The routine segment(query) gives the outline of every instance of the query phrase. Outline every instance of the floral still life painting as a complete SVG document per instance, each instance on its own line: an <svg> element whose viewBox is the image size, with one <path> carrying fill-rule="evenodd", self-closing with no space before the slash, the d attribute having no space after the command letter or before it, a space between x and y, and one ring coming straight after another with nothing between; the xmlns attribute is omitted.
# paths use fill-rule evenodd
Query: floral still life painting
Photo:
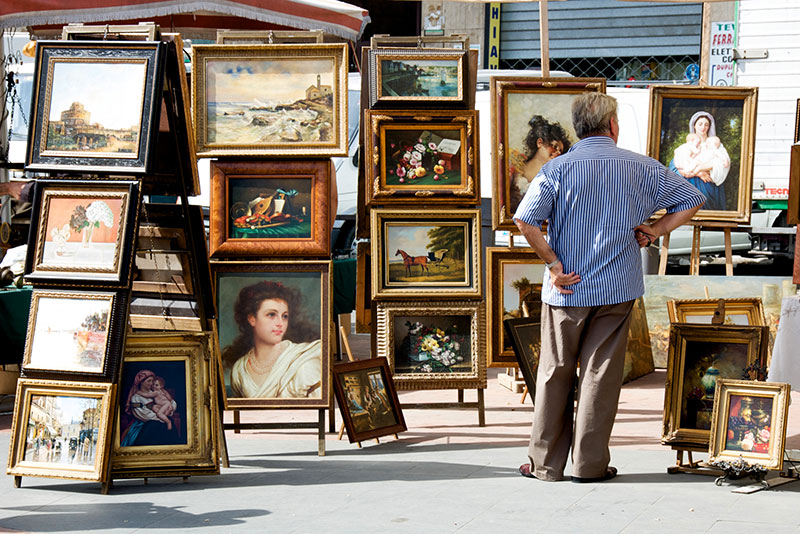
<svg viewBox="0 0 800 534"><path fill-rule="evenodd" d="M120 198L89 199L85 198L51 197L49 204L42 263L46 265L79 265L83 267L108 270L116 268L117 251L120 219L120 213L124 210L125 200Z"/></svg>
<svg viewBox="0 0 800 534"><path fill-rule="evenodd" d="M414 130L407 128L386 128L385 139L387 155L384 174L386 186L434 186L453 187L461 184L464 179L462 175L460 154L462 142L460 128L456 126L450 128L443 128L432 131L422 129Z"/></svg>
<svg viewBox="0 0 800 534"><path fill-rule="evenodd" d="M471 369L470 355L469 318L461 316L452 317L414 317L404 320L398 317L397 321L402 321L407 331L405 336L398 338L400 342L396 353L395 372L414 373L452 373Z"/></svg>

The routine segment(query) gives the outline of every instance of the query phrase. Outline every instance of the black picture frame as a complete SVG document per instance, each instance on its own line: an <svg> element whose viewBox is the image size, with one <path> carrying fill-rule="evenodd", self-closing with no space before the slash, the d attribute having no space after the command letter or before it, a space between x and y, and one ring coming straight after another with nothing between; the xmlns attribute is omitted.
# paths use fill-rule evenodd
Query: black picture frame
<svg viewBox="0 0 800 534"><path fill-rule="evenodd" d="M335 364L333 368L333 378L334 390L350 443L396 434L407 429L388 363L385 357ZM372 395L372 401L365 396Z"/></svg>
<svg viewBox="0 0 800 534"><path fill-rule="evenodd" d="M535 396L536 386L536 376L538 369L541 338L541 324L539 318L524 317L505 319L503 322L508 335L532 402Z"/></svg>
<svg viewBox="0 0 800 534"><path fill-rule="evenodd" d="M25 165L26 170L68 173L108 173L140 175L147 174L152 167L161 109L165 43L154 41L37 41L31 114L31 132L29 136ZM116 109L140 106L140 112L130 114L139 124L103 126L103 115L92 117L92 111L85 106L100 106L95 97L80 94L90 86L95 94L100 86L101 93L114 94L118 100L121 89L129 89L138 102L116 101ZM62 114L60 121L51 121L51 108L67 101L72 102L67 109L55 110ZM118 70L127 64L131 70L121 77ZM96 67L97 79L86 78L86 74L92 74L91 67ZM88 101L81 102L81 95Z"/></svg>

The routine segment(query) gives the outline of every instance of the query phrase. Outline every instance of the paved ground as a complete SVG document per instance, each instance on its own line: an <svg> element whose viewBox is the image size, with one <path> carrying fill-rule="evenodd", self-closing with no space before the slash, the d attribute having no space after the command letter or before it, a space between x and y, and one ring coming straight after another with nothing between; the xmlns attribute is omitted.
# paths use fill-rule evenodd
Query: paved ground
<svg viewBox="0 0 800 534"><path fill-rule="evenodd" d="M800 533L800 482L792 482L770 490L750 494L732 493L738 485L717 487L712 476L665 473L675 461L675 453L659 444L663 406L664 372L659 371L624 386L612 443L612 462L621 472L615 480L597 484L547 483L520 477L516 470L525 459L532 407L498 384L493 370L486 393L486 427L479 428L474 410L405 410L409 430L395 439L366 443L361 450L329 433L326 457L317 457L315 433L309 430L227 433L231 466L216 477L192 477L187 484L177 479L154 479L146 486L141 480L117 481L110 495L100 495L98 484L25 477L22 489L14 489L12 476L0 477L0 532L136 532L146 530L177 532L267 531L272 532L460 532L510 531L556 533L586 532L615 533L684 532L737 534L768 530L771 534ZM246 412L243 421L310 421L317 412ZM788 448L800 450L800 394L795 393L789 419ZM456 392L401 392L401 403L455 400ZM0 450L8 451L10 417L0 417ZM474 400L475 392L467 392L466 400Z"/></svg>

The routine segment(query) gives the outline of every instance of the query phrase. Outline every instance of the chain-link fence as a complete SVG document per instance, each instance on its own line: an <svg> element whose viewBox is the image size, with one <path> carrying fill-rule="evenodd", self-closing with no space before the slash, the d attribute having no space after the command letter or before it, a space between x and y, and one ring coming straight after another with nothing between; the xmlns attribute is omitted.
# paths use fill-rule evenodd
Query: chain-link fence
<svg viewBox="0 0 800 534"><path fill-rule="evenodd" d="M699 70L699 56L686 56L617 57L611 58L550 58L550 69L567 72L576 77L602 77L607 79L609 85L621 85L640 86L660 82L692 83L696 81ZM528 59L500 60L500 69L538 69L541 65L541 59Z"/></svg>

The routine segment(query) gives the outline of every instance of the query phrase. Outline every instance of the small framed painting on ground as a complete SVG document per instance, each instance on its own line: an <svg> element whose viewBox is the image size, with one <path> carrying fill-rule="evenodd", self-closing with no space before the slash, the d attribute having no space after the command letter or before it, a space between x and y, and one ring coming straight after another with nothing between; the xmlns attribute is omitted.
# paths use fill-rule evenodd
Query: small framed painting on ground
<svg viewBox="0 0 800 534"><path fill-rule="evenodd" d="M446 301L442 302L420 301L387 302L377 303L377 353L389 361L396 387L400 390L431 389L465 389L486 387L486 377L483 303L478 301Z"/></svg>
<svg viewBox="0 0 800 534"><path fill-rule="evenodd" d="M7 473L16 476L36 476L93 481L105 480L111 421L115 399L116 385L108 383L71 382L22 378L18 382L12 428L12 434Z"/></svg>
<svg viewBox="0 0 800 534"><path fill-rule="evenodd" d="M328 256L330 252L330 223L329 216L331 168L331 160L271 160L267 161L215 161L211 163L211 209L209 246L211 257L232 256Z"/></svg>
<svg viewBox="0 0 800 534"><path fill-rule="evenodd" d="M532 401L535 397L536 385L536 377L538 369L541 346L541 324L539 318L524 317L520 318L508 318L503 321L507 335L511 343L518 364Z"/></svg>
<svg viewBox="0 0 800 534"><path fill-rule="evenodd" d="M717 379L761 379L759 369L763 369L770 328L763 326L671 324L662 437L662 443L675 446L708 447L715 393Z"/></svg>
<svg viewBox="0 0 800 534"><path fill-rule="evenodd" d="M790 400L790 384L721 379L717 381L711 428L711 438L709 446L709 463L730 462L743 461L750 465L758 465L771 470L781 470L783 465L787 419Z"/></svg>
<svg viewBox="0 0 800 534"><path fill-rule="evenodd" d="M83 173L146 174L151 170L162 97L164 43L141 41L37 41L31 126L26 158L26 170Z"/></svg>
<svg viewBox="0 0 800 534"><path fill-rule="evenodd" d="M351 443L393 434L407 430L386 358L374 358L337 364L333 366L333 374L334 390L347 432Z"/></svg>

